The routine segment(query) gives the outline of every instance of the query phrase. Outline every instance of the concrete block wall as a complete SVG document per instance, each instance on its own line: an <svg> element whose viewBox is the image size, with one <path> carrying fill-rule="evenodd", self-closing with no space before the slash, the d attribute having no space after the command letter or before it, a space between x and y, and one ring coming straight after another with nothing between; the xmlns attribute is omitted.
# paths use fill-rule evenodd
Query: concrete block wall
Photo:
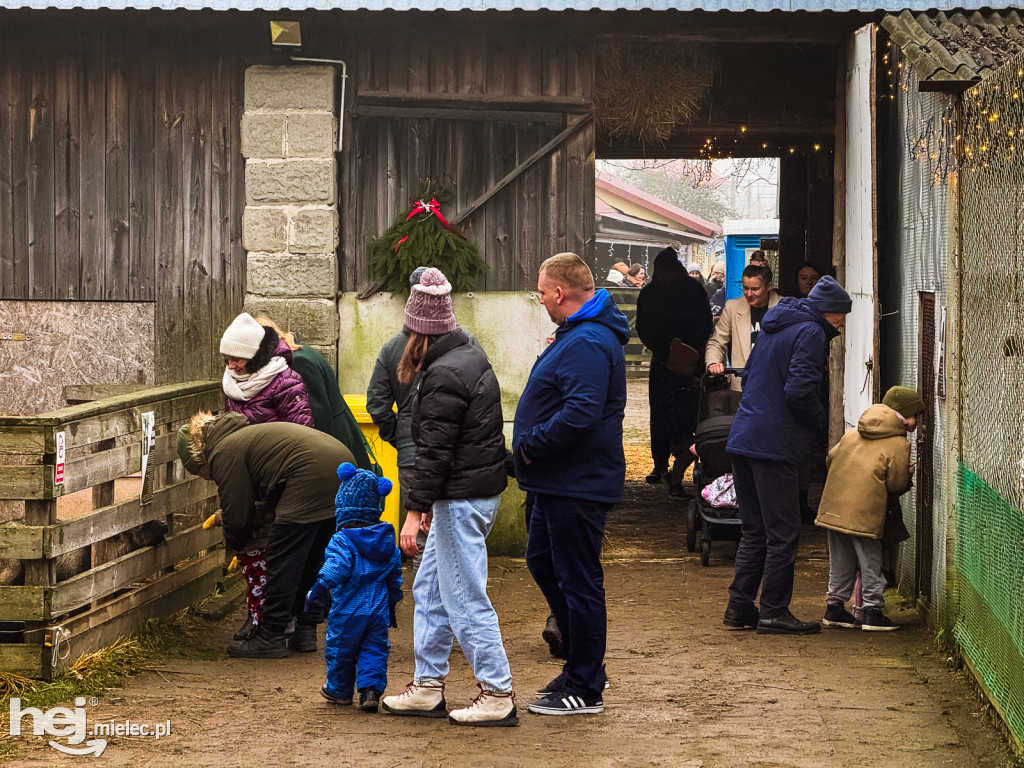
<svg viewBox="0 0 1024 768"><path fill-rule="evenodd" d="M333 67L317 65L273 66L250 66L245 73L245 108L241 129L242 149L246 162L245 182L246 204L243 214L243 244L247 252L246 311L270 314L283 328L297 332L303 342L318 348L335 364L339 325L336 304L338 270L336 250L339 241L337 145L336 74Z"/></svg>
<svg viewBox="0 0 1024 768"><path fill-rule="evenodd" d="M460 325L474 334L489 358L501 388L506 445L511 446L512 424L519 400L528 381L531 369L556 329L534 292L482 292L452 295L455 313ZM344 293L339 297L338 308L342 330L338 345L340 385L343 393L364 394L381 346L403 326L404 298L387 293L379 293L365 300L356 300L356 293ZM513 480L504 493L498 515L487 542L490 554L523 557L526 544L525 495Z"/></svg>

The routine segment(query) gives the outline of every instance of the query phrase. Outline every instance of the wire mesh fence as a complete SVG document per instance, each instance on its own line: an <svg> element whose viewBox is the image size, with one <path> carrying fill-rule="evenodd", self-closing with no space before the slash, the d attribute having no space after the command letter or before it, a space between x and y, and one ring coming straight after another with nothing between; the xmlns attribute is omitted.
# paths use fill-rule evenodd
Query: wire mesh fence
<svg viewBox="0 0 1024 768"><path fill-rule="evenodd" d="M964 94L960 119L961 263L960 292L959 389L961 462L957 476L956 527L957 613L953 634L987 687L1017 739L1024 742L1024 517L1024 343L1024 143L1017 147L1024 132L1024 58L1019 58Z"/></svg>

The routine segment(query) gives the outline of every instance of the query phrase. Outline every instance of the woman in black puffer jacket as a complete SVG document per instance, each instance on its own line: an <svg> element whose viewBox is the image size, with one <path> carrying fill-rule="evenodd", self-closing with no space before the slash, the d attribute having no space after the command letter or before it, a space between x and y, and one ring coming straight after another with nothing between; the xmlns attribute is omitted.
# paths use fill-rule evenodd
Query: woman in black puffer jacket
<svg viewBox="0 0 1024 768"><path fill-rule="evenodd" d="M422 562L413 585L415 678L403 694L383 698L383 709L393 714L444 718L458 725L514 725L518 723L509 667L496 615L487 595L487 562L486 539L496 518L501 493L506 486L505 447L499 385L485 354L469 344L466 334L457 328L450 296L451 285L440 271L430 267L413 288L404 313L409 339L397 370L399 381L415 381L412 408L412 435L417 451L409 485L403 491L408 514L400 535L400 546L406 554L417 555L416 537L420 527L430 528ZM453 639L457 639L474 671L482 692L468 707L447 713L443 692Z"/></svg>

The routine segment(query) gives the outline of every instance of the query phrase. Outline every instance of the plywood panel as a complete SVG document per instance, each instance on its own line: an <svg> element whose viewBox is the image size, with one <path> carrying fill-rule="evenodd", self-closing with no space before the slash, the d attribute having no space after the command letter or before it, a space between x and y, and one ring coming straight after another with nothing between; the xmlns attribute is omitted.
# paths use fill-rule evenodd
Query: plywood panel
<svg viewBox="0 0 1024 768"><path fill-rule="evenodd" d="M77 34L72 29L60 32L56 47L55 75L54 136L54 192L53 211L55 227L55 256L56 270L53 299L75 300L80 296L81 269L80 234L81 204L80 189L80 119L78 77L81 65Z"/></svg>
<svg viewBox="0 0 1024 768"><path fill-rule="evenodd" d="M0 328L28 334L29 342L0 342L0 415L33 415L63 407L62 390L67 384L153 384L155 372L153 327L155 307L151 304L86 302L28 302L0 301Z"/></svg>

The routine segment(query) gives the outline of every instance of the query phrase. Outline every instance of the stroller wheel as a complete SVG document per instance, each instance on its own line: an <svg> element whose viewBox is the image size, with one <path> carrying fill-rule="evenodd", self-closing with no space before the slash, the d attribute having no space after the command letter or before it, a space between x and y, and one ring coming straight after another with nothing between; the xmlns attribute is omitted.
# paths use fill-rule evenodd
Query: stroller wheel
<svg viewBox="0 0 1024 768"><path fill-rule="evenodd" d="M695 552L697 548L697 536L700 525L698 518L698 502L695 497L688 506L686 540L688 552Z"/></svg>
<svg viewBox="0 0 1024 768"><path fill-rule="evenodd" d="M700 557L702 566L706 568L709 564L711 544L710 538L706 537L703 537L700 543L701 553Z"/></svg>

